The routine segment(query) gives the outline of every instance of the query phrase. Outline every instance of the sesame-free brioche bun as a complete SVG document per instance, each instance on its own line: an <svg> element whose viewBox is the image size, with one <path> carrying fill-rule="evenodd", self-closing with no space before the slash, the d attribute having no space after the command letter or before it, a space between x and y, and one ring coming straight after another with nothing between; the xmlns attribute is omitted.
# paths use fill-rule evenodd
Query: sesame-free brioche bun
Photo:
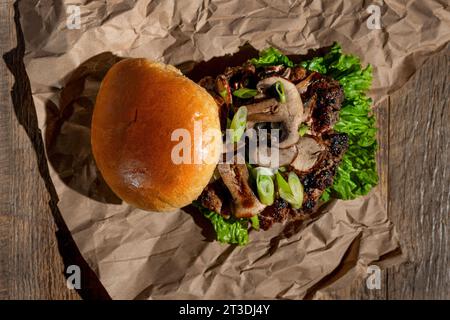
<svg viewBox="0 0 450 320"><path fill-rule="evenodd" d="M210 129L220 131L218 108L214 100L203 88L184 76L174 67L144 59L125 59L114 65L107 73L102 82L97 98L93 115L91 138L93 154L97 165L104 179L116 195L126 202L141 209L153 211L169 211L188 205L198 197L212 176L220 154L222 143L220 137L197 139L199 129L203 135ZM174 152L174 147L182 142L186 142L192 151L185 162L173 161L173 154L187 155L182 152ZM179 135L171 136L177 128L190 135L190 139L183 140ZM201 121L201 127L196 125L197 137L194 133L194 123ZM205 155L210 158L205 161Z"/></svg>

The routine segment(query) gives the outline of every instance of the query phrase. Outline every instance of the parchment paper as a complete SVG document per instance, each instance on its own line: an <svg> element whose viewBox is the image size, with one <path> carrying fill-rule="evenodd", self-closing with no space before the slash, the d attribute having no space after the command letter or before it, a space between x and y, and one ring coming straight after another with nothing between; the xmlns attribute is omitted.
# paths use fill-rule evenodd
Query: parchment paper
<svg viewBox="0 0 450 320"><path fill-rule="evenodd" d="M173 299L190 298L243 299L286 298L295 299L313 296L315 292L349 284L357 274L364 274L368 264L384 264L387 257L399 252L399 246L393 225L389 220L378 187L367 196L351 201L333 201L320 211L316 218L302 225L277 225L268 232L250 232L251 243L244 248L211 242L211 232L206 221L197 213L189 208L166 214L143 212L121 202L109 189L98 174L90 152L90 119L99 83L109 66L121 57L145 57L176 65L203 61L235 52L247 42L259 50L272 45L289 54L304 54L309 49L330 46L334 41L341 42L345 52L356 54L374 67L373 99L378 103L389 93L401 87L430 54L442 49L450 38L450 20L447 1L412 1L405 4L401 1L288 1L141 1L137 0L111 1L46 1L28 0L19 3L26 48L25 63L30 80L40 127L44 132L51 176L59 197L59 208L82 254L112 297L118 299ZM369 14L365 9L372 4L378 4L381 9L381 30L369 29L366 23ZM66 11L69 5L78 5L81 13L80 29L68 29L66 23L70 14Z"/></svg>

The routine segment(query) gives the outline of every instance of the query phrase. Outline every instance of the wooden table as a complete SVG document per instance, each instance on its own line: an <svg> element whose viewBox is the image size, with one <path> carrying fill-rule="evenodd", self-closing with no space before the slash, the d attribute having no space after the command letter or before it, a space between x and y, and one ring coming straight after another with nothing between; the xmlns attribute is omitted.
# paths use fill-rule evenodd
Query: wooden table
<svg viewBox="0 0 450 320"><path fill-rule="evenodd" d="M375 110L378 117L380 150L378 156L382 190L390 217L396 226L403 249L408 253L408 261L402 265L382 271L382 290L368 290L361 279L357 281L350 287L332 293L325 298L346 299L450 299L449 240L448 222L450 209L450 79L449 50L431 57L401 91L395 93ZM55 191L50 181L43 149L43 144L30 94L30 88L23 63L23 40L11 0L0 0L0 49L3 58L0 62L0 281L0 299L76 299L83 298L92 299L109 298L106 292L81 258L62 220L54 200ZM85 275L80 292L67 289L64 273L65 265L80 264Z"/></svg>

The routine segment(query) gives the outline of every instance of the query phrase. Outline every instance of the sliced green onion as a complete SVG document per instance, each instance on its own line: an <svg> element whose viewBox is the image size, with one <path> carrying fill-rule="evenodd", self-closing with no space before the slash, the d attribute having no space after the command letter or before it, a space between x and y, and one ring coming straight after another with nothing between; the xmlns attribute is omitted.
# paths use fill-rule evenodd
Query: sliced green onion
<svg viewBox="0 0 450 320"><path fill-rule="evenodd" d="M233 95L240 98L246 99L251 98L257 95L258 93L259 92L255 89L243 88L241 88L234 91L233 90Z"/></svg>
<svg viewBox="0 0 450 320"><path fill-rule="evenodd" d="M298 177L294 172L290 172L288 178L288 183L279 172L276 174L276 178L278 187L278 191L281 197L289 203L290 203L293 208L298 209L300 208L303 202L303 187Z"/></svg>
<svg viewBox="0 0 450 320"><path fill-rule="evenodd" d="M259 167L255 168L255 169L258 174L269 176L273 176L274 174L274 170L270 168L264 167Z"/></svg>
<svg viewBox="0 0 450 320"><path fill-rule="evenodd" d="M275 194L275 190L274 183L272 179L269 175L262 174L260 170L257 173L256 183L257 187L257 192L260 200L263 204L268 205L272 205L274 201Z"/></svg>
<svg viewBox="0 0 450 320"><path fill-rule="evenodd" d="M276 179L278 188L280 192L287 193L291 193L291 191L289 185L280 173L277 172L276 175Z"/></svg>
<svg viewBox="0 0 450 320"><path fill-rule="evenodd" d="M298 132L300 136L304 136L309 129L310 129L307 125L302 123L299 128L298 131Z"/></svg>
<svg viewBox="0 0 450 320"><path fill-rule="evenodd" d="M255 215L250 218L250 221L253 229L258 230L260 229L258 228L260 228L258 215Z"/></svg>
<svg viewBox="0 0 450 320"><path fill-rule="evenodd" d="M280 173L276 172L276 178L278 189L279 194L281 198L282 198L291 204L296 202L289 185Z"/></svg>
<svg viewBox="0 0 450 320"><path fill-rule="evenodd" d="M247 165L247 167L250 173L252 178L256 181L258 174L268 175L269 176L273 176L274 174L274 173L273 169L268 168L264 167L254 167L250 164L246 163Z"/></svg>
<svg viewBox="0 0 450 320"><path fill-rule="evenodd" d="M231 135L232 142L238 142L241 138L245 130L247 121L247 109L244 105L237 110L237 111L233 117L232 122L231 120L230 128L232 131L232 137Z"/></svg>
<svg viewBox="0 0 450 320"><path fill-rule="evenodd" d="M283 84L279 81L278 81L274 83L275 89L275 90L278 96L279 102L284 103L286 102L286 98Z"/></svg>
<svg viewBox="0 0 450 320"><path fill-rule="evenodd" d="M291 171L288 176L288 183L291 189L293 195L297 202L298 206L296 209L300 208L303 202L303 187L298 177L295 173Z"/></svg>

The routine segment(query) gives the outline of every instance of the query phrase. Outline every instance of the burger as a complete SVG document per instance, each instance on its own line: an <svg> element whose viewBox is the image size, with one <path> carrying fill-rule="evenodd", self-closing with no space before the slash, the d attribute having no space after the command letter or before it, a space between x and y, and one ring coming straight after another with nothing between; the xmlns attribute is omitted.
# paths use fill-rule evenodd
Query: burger
<svg viewBox="0 0 450 320"><path fill-rule="evenodd" d="M220 242L243 245L249 241L249 230L268 230L273 224L293 220L305 220L311 217L322 204L333 199L351 199L368 193L378 180L375 164L376 138L375 120L371 112L371 100L366 95L372 79L371 67L362 68L358 57L343 54L340 46L336 43L325 53L295 62L275 48L268 48L241 65L228 67L217 75L204 77L196 84L174 67L144 59L124 59L113 66L103 79L97 98L92 121L92 149L96 163L104 179L116 195L129 204L148 211L171 211L193 204L203 216L211 221Z"/></svg>

